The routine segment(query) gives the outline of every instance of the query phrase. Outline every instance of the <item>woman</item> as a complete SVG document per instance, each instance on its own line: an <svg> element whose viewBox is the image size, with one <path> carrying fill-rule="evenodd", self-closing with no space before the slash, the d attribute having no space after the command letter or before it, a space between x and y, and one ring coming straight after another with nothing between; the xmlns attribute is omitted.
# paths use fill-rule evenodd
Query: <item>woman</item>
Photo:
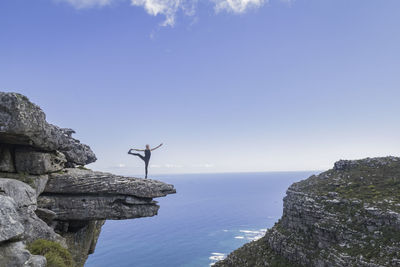
<svg viewBox="0 0 400 267"><path fill-rule="evenodd" d="M151 151L152 151L162 146L163 144L162 142L160 145L154 148L150 149L150 147L147 143L146 148L147 149L130 149L128 152L128 154L137 156L141 158L145 163L145 178L147 179L148 170L148 166L151 155ZM140 155L142 154L136 153L132 153L132 151L143 151L145 152L145 156Z"/></svg>

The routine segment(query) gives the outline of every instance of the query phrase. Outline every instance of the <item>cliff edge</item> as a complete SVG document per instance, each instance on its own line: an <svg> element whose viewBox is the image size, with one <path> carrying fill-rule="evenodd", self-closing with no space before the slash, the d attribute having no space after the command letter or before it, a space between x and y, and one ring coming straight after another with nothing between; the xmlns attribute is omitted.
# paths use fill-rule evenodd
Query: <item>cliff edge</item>
<svg viewBox="0 0 400 267"><path fill-rule="evenodd" d="M42 267L46 266L46 257L32 254L26 249L27 245L39 239L54 241L70 251L76 266L83 266L89 254L93 252L104 221L108 219L128 219L153 216L157 214L159 207L153 199L175 193L173 185L154 180L119 176L108 173L96 172L85 168L84 165L94 162L97 158L90 147L73 138L74 130L58 127L47 122L44 112L36 105L30 102L28 98L20 94L0 92L0 267Z"/></svg>
<svg viewBox="0 0 400 267"><path fill-rule="evenodd" d="M218 262L214 266L316 266L366 266L370 267L391 266L400 266L400 158L392 157L383 157L350 161L344 160L336 162L333 169L294 184L290 186L284 199L283 216L266 234L263 238L247 244L231 253L225 260Z"/></svg>

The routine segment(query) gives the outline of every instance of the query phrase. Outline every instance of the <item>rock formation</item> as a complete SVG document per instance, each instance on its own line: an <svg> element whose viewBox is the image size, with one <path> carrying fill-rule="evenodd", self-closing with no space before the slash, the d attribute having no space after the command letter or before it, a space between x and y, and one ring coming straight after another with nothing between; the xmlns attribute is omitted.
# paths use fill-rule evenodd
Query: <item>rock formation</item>
<svg viewBox="0 0 400 267"><path fill-rule="evenodd" d="M162 197L175 192L174 186L157 181L118 176L113 174L90 171L82 166L95 161L96 157L90 148L72 137L74 130L58 127L47 123L44 112L21 94L0 92L0 261L0 267L26 266L37 267L47 266L44 256L32 255L25 249L25 245L37 239L45 239L58 242L72 253L77 266L83 266L89 253L93 253L102 226L105 219L126 219L152 216L156 215L159 207L153 198Z"/></svg>
<svg viewBox="0 0 400 267"><path fill-rule="evenodd" d="M391 266L400 266L400 158L390 157L383 158L371 158L353 161L340 161L336 162L333 169L294 184L288 189L284 202L283 217L259 240L249 243L230 254L225 260L219 262L214 266L319 266L366 266L370 267Z"/></svg>

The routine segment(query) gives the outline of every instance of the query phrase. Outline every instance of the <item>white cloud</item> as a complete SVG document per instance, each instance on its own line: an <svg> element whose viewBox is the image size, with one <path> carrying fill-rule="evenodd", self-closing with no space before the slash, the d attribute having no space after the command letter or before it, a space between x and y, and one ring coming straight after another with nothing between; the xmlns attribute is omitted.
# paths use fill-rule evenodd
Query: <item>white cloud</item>
<svg viewBox="0 0 400 267"><path fill-rule="evenodd" d="M164 15L166 17L165 21L160 25L165 26L173 26L175 22L175 17L177 12L180 8L180 6L182 2L181 0L131 0L131 4L135 6L141 6L145 9L147 13L151 15L156 16L160 14Z"/></svg>
<svg viewBox="0 0 400 267"><path fill-rule="evenodd" d="M115 1L113 0L57 0L59 1L66 2L78 9L96 7L101 7L109 5L113 2Z"/></svg>
<svg viewBox="0 0 400 267"><path fill-rule="evenodd" d="M250 9L254 8L258 8L262 6L267 0L214 0L215 4L215 9L217 13L223 11L231 12L236 13L244 13Z"/></svg>
<svg viewBox="0 0 400 267"><path fill-rule="evenodd" d="M178 12L181 12L186 15L193 16L196 12L197 0L129 0L133 6L143 7L148 14L154 16L161 15L165 16L165 20L161 24L161 26L174 26L176 18ZM262 7L261 6L269 0L208 0L215 4L214 8L217 13L223 11L235 13L237 14L244 13L250 9ZM56 1L68 3L78 9L97 7L103 7L118 1L129 1L127 0L54 0ZM280 0L283 1L290 1L288 0Z"/></svg>
<svg viewBox="0 0 400 267"><path fill-rule="evenodd" d="M180 168L185 167L183 165L175 164L165 164L164 166L167 168Z"/></svg>
<svg viewBox="0 0 400 267"><path fill-rule="evenodd" d="M150 164L150 168L160 168L163 166L155 164Z"/></svg>
<svg viewBox="0 0 400 267"><path fill-rule="evenodd" d="M212 168L215 166L212 164L206 163L204 164L192 164L192 167L201 168Z"/></svg>

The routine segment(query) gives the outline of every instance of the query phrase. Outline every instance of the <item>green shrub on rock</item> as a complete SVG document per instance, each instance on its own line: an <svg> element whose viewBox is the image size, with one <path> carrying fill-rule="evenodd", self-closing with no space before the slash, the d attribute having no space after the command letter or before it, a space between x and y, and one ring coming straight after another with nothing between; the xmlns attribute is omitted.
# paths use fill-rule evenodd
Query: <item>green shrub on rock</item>
<svg viewBox="0 0 400 267"><path fill-rule="evenodd" d="M56 242L42 239L39 239L29 244L27 248L32 254L45 256L47 260L47 267L74 267L75 265L71 255L69 251Z"/></svg>

